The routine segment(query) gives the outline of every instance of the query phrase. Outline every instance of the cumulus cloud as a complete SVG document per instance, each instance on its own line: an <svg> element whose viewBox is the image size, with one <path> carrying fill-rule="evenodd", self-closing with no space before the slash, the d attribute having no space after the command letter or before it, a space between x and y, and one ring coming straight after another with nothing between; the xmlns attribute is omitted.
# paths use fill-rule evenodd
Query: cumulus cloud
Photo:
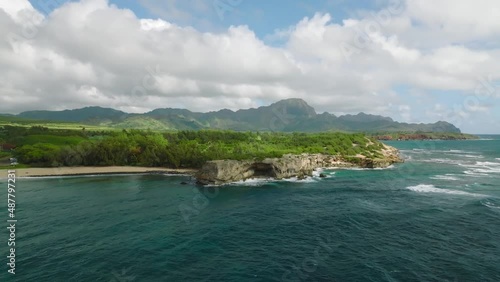
<svg viewBox="0 0 500 282"><path fill-rule="evenodd" d="M494 81L500 80L500 46L477 45L478 40L499 40L500 23L495 16L499 14L500 2L495 0L465 1L440 0L434 1L394 1L386 8L335 23L329 14L318 13L268 37L284 40L282 47L268 45L247 26L232 26L222 32L201 31L174 21L138 18L134 12L111 4L106 0L85 0L67 3L45 16L33 8L27 0L0 0L0 32L6 35L0 45L0 112L18 112L26 110L74 108L91 105L112 107L128 111L141 112L161 107L181 107L199 111L246 108L270 103L283 98L296 97L305 99L320 112L366 112L401 116L404 121L414 117L408 100L395 90L402 85L416 89L457 91L457 96L474 92L480 77L489 77ZM184 11L168 9L171 18L190 19ZM485 106L476 104L474 112L481 112ZM207 9L201 3L198 9ZM143 0L150 6L154 2Z"/></svg>

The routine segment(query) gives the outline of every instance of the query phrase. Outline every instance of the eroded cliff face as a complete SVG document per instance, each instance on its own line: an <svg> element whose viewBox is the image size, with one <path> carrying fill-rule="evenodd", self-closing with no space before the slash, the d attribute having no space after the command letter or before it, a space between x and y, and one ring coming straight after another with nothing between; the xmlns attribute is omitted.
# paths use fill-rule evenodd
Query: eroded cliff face
<svg viewBox="0 0 500 282"><path fill-rule="evenodd" d="M400 157L397 149L386 145L380 152L385 156L380 159L371 159L361 156L353 157L348 161L342 157L322 154L285 155L280 158L268 158L260 161L256 160L246 160L242 161L230 160L217 160L207 162L196 174L197 182L204 185L210 184L217 185L244 180L249 178L266 177L280 179L294 177L303 178L307 176L311 176L314 169L321 168L349 167L377 168L390 166L391 164L404 161Z"/></svg>

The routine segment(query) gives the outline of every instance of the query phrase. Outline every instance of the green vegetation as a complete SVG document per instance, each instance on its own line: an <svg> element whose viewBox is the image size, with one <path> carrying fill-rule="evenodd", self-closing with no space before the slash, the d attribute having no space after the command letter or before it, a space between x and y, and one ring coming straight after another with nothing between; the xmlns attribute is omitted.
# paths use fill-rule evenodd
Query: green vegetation
<svg viewBox="0 0 500 282"><path fill-rule="evenodd" d="M354 132L414 132L418 131L427 132L461 132L453 124L442 121L431 124L411 124L397 122L388 117L360 113L356 115L349 115L337 116L327 113L317 114L314 108L307 104L304 100L294 98L279 101L270 105L257 108L234 111L225 109L220 111L203 113L193 112L186 109L176 109L170 108L158 109L142 114L132 114L108 108L90 107L72 110L54 111L34 111L24 112L16 116L4 117L19 120L19 118L38 120L45 124L38 124L46 127L61 126L66 130L70 126L80 126L76 122L87 124L88 129L93 126L97 131L103 127L122 129L148 129L161 131L168 130L198 130L207 129L249 131L313 132L337 131ZM51 123L45 120L59 121Z"/></svg>
<svg viewBox="0 0 500 282"><path fill-rule="evenodd" d="M101 126L91 125L73 122L60 121L38 120L24 118L13 116L0 116L0 127L5 126L30 127L43 127L53 129L84 130L113 130L112 128L105 126Z"/></svg>
<svg viewBox="0 0 500 282"><path fill-rule="evenodd" d="M341 133L285 133L221 131L211 130L166 132L162 133L150 131L129 130L115 131L94 131L84 130L50 129L38 126L34 127L4 126L0 131L0 136L5 142L17 146L10 153L18 159L21 165L43 166L98 166L121 165L144 166L161 166L175 168L198 168L208 160L221 159L261 159L269 157L280 157L285 154L318 153L323 153L342 156L348 158L360 154L372 158L382 157L379 152L383 144L360 133L353 134Z"/></svg>
<svg viewBox="0 0 500 282"><path fill-rule="evenodd" d="M152 118L146 117L137 116L133 116L133 117L126 118L126 119L120 122L118 122L112 125L114 128L127 129L142 129L151 130L164 131L169 129L168 125L160 121Z"/></svg>

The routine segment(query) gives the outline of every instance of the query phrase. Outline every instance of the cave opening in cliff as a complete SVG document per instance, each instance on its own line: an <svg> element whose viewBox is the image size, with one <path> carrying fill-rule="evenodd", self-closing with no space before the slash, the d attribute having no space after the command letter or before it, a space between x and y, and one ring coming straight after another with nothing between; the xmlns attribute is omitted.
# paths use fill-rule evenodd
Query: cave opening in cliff
<svg viewBox="0 0 500 282"><path fill-rule="evenodd" d="M275 174L274 168L271 164L263 163L254 163L252 167L254 171L254 177L261 177L265 178L272 177L276 177L276 172Z"/></svg>

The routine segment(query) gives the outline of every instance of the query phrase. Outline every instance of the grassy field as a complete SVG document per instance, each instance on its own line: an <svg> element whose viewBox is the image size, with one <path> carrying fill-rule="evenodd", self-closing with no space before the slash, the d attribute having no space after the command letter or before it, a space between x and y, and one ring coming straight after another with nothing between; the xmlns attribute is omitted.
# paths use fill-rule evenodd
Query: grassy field
<svg viewBox="0 0 500 282"><path fill-rule="evenodd" d="M49 121L35 120L21 118L9 116L0 116L0 127L5 125L25 127L40 126L45 127L51 129L60 129L77 130L81 130L85 127L85 130L94 131L98 131L107 130L105 131L114 130L119 130L119 129L103 126L90 125L77 123Z"/></svg>
<svg viewBox="0 0 500 282"><path fill-rule="evenodd" d="M19 141L15 142L18 146L29 145L33 145L39 143L45 143L52 144L57 146L70 145L75 145L87 139L80 136L65 136L43 135L30 135L28 136L18 137Z"/></svg>

